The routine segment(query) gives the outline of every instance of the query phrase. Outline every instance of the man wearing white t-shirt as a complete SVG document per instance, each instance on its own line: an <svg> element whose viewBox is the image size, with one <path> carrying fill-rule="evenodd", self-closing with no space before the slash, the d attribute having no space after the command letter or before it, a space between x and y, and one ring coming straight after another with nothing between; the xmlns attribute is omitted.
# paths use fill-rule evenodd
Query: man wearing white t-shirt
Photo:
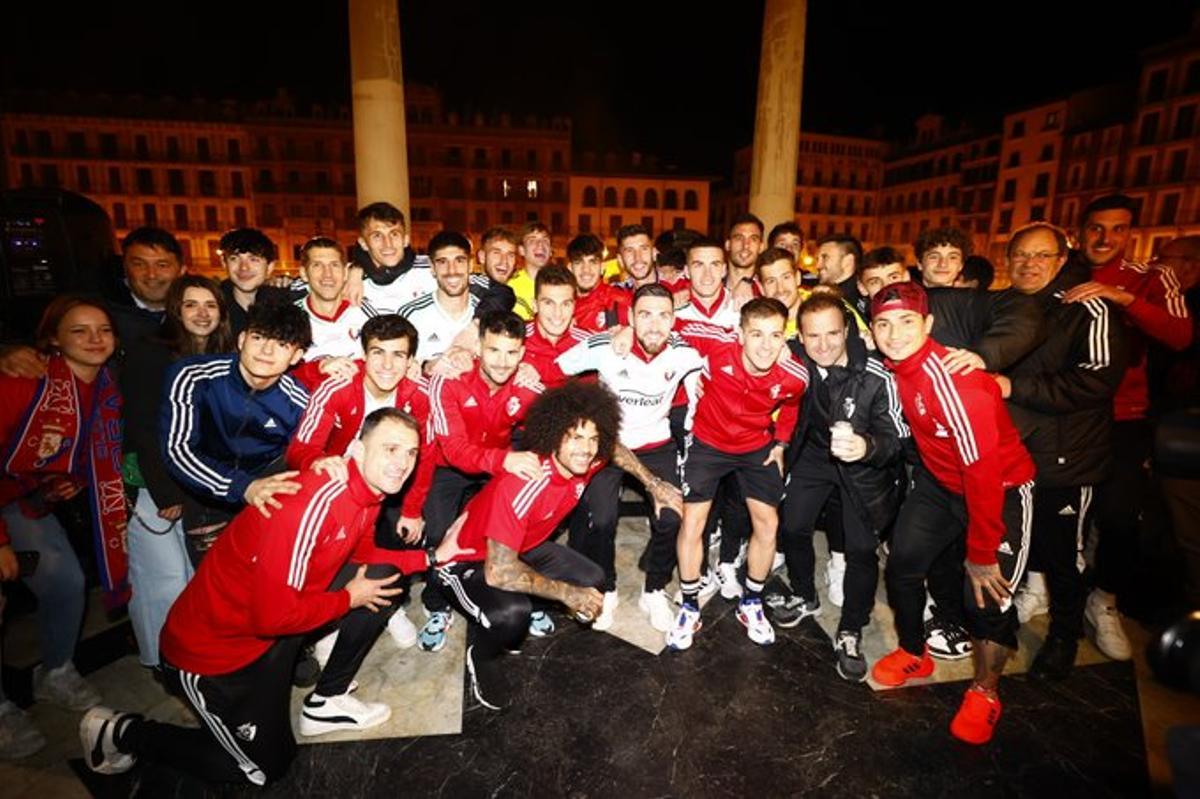
<svg viewBox="0 0 1200 799"><path fill-rule="evenodd" d="M425 374L429 375L438 358L450 348L456 336L472 322L478 300L470 291L471 243L462 233L443 230L432 237L428 249L436 282L436 289L401 307L397 313L413 322L420 336L417 350Z"/></svg>
<svg viewBox="0 0 1200 799"><path fill-rule="evenodd" d="M301 250L301 275L308 287L308 294L295 303L308 314L313 334L313 344L305 353L305 360L333 357L354 357L362 350L359 341L360 332L368 317L362 308L351 304L342 296L350 272L336 240L325 237L316 237L307 241Z"/></svg>

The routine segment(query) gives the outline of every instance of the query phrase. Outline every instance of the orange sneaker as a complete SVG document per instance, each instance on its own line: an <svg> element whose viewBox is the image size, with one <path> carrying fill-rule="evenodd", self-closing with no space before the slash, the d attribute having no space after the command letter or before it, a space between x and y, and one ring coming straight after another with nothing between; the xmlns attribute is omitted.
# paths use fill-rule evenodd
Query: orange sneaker
<svg viewBox="0 0 1200 799"><path fill-rule="evenodd" d="M877 661L872 668L872 679L881 685L892 687L902 686L910 679L930 677L934 670L934 663L926 648L919 658L898 647L897 649Z"/></svg>
<svg viewBox="0 0 1200 799"><path fill-rule="evenodd" d="M1001 715L1002 707L998 698L991 696L976 688L972 687L965 692L963 701L950 726L951 733L958 739L971 744L980 745L988 743L992 737L996 725Z"/></svg>

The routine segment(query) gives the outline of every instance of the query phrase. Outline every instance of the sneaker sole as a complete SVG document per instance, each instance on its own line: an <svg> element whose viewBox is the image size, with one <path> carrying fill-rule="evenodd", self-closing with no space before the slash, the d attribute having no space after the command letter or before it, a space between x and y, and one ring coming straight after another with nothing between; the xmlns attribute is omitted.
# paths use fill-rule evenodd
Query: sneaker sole
<svg viewBox="0 0 1200 799"><path fill-rule="evenodd" d="M121 774L131 769L136 764L136 759L133 755L122 753L116 758L112 759L104 757L99 764L94 765L92 761L92 754L100 742L99 735L103 728L103 724L110 720L100 718L89 709L80 721L79 732L83 759L88 768L95 773L107 775ZM97 728L96 737L93 741L93 727ZM41 746L45 746L44 739Z"/></svg>
<svg viewBox="0 0 1200 799"><path fill-rule="evenodd" d="M681 646L668 642L666 645L667 649L674 651L685 651L691 648L695 634L701 630L702 626L702 622L698 619L692 632L693 640L689 640L686 646Z"/></svg>
<svg viewBox="0 0 1200 799"><path fill-rule="evenodd" d="M302 713L298 727L299 734L306 737L313 737L333 732L344 731L356 731L370 729L389 721L392 709L388 708L388 712L381 718L366 724L354 721L342 720L335 721L319 719L315 719Z"/></svg>
<svg viewBox="0 0 1200 799"><path fill-rule="evenodd" d="M844 680L854 683L861 683L866 681L868 674L867 670L865 670L859 675L852 675L848 674L844 671L840 662L836 662L835 666L837 674Z"/></svg>
<svg viewBox="0 0 1200 799"><path fill-rule="evenodd" d="M748 620L742 615L740 608L735 614L739 621L745 628L749 639L754 643L761 646L767 646L773 644L775 640L773 629L769 639L759 640L755 638L751 630Z"/></svg>
<svg viewBox="0 0 1200 799"><path fill-rule="evenodd" d="M945 661L954 661L963 660L971 657L971 651L953 654L942 652L934 652L931 648L929 653L932 658Z"/></svg>

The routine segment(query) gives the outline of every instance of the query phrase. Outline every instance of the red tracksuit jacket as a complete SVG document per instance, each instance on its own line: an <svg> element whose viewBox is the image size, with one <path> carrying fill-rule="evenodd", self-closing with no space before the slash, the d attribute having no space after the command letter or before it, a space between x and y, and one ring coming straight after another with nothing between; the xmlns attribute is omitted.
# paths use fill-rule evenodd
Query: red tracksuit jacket
<svg viewBox="0 0 1200 799"><path fill-rule="evenodd" d="M1015 428L993 377L985 372L950 375L940 363L948 350L930 338L921 349L900 363L886 362L895 375L901 404L923 464L945 489L964 497L968 513L967 554L969 561L983 565L996 564L995 552L1004 535L1003 510L1006 489L1034 479L1035 467Z"/></svg>
<svg viewBox="0 0 1200 799"><path fill-rule="evenodd" d="M571 326L556 343L552 343L541 334L534 319L526 324L525 351L523 361L528 363L536 369L544 386L548 388L556 388L566 382L567 377L557 365L556 360L561 354L589 336L588 332L576 326Z"/></svg>
<svg viewBox="0 0 1200 799"><path fill-rule="evenodd" d="M468 474L499 473L510 447L513 427L522 421L528 408L541 392L541 387L529 388L517 387L511 379L493 394L476 367L452 380L439 375L430 380L430 429L438 448L437 466L449 466Z"/></svg>

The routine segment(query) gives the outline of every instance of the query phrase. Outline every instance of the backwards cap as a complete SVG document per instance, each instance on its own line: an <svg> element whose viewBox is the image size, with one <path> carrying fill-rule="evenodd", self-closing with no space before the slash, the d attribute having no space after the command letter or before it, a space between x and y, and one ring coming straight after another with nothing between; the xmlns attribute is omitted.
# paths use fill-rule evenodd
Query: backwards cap
<svg viewBox="0 0 1200 799"><path fill-rule="evenodd" d="M882 312L900 310L912 311L924 316L928 315L928 300L926 291L917 282L908 281L890 284L879 291L871 300L871 316L876 317Z"/></svg>

